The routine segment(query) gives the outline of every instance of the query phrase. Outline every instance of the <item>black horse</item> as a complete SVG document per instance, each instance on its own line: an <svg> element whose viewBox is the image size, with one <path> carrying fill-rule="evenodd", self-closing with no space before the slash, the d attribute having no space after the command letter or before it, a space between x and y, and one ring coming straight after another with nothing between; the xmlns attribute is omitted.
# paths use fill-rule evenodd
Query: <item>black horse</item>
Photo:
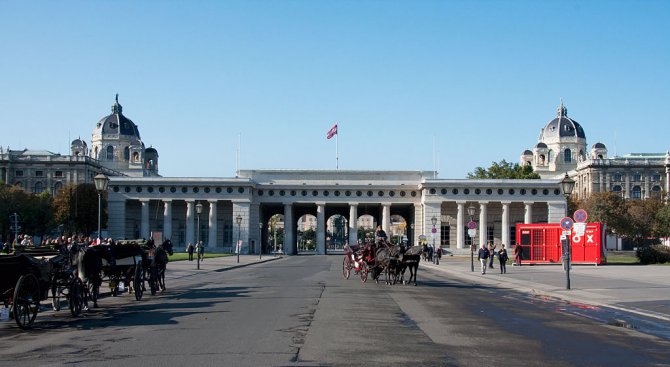
<svg viewBox="0 0 670 367"><path fill-rule="evenodd" d="M167 239L160 245L155 249L153 259L150 265L150 282L156 279L158 286L163 292L166 289L165 284L165 273L167 265L169 261L168 255L171 256L173 255L173 246L170 239Z"/></svg>
<svg viewBox="0 0 670 367"><path fill-rule="evenodd" d="M413 246L404 251L401 257L400 274L400 280L405 284L413 282L416 287L417 283L416 278L419 264L423 250L422 246ZM410 272L410 278L406 283L404 280L404 275L407 268L409 268Z"/></svg>
<svg viewBox="0 0 670 367"><path fill-rule="evenodd" d="M396 246L384 241L378 241L378 249L375 255L375 266L373 269L373 278L378 284L379 280L379 277L382 271L385 273L385 280L386 284L395 284L400 276L401 266L400 259L402 255L402 250L401 246Z"/></svg>

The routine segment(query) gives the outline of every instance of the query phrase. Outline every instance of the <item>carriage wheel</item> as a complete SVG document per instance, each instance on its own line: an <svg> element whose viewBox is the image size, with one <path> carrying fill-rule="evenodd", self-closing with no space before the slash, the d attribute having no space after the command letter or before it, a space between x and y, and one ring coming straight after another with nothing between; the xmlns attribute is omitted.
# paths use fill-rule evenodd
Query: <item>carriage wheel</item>
<svg viewBox="0 0 670 367"><path fill-rule="evenodd" d="M36 317L39 308L40 296L39 286L37 278L32 274L27 274L20 277L17 283L14 294L13 303L13 314L15 321L20 328L23 329L29 328L33 323Z"/></svg>
<svg viewBox="0 0 670 367"><path fill-rule="evenodd" d="M345 279L349 279L351 271L351 261L348 255L345 255L343 261L342 269L342 273Z"/></svg>
<svg viewBox="0 0 670 367"><path fill-rule="evenodd" d="M135 275L133 281L134 292L136 300L139 301L141 300L143 293L143 285L144 281L143 276L143 272L141 264L137 264L135 267Z"/></svg>
<svg viewBox="0 0 670 367"><path fill-rule="evenodd" d="M84 286L81 280L77 277L70 282L69 289L69 306L72 316L76 317L80 316L84 303Z"/></svg>
<svg viewBox="0 0 670 367"><path fill-rule="evenodd" d="M367 280L368 276L368 272L369 270L367 265L363 260L362 262L361 260L359 273L361 281L365 283Z"/></svg>

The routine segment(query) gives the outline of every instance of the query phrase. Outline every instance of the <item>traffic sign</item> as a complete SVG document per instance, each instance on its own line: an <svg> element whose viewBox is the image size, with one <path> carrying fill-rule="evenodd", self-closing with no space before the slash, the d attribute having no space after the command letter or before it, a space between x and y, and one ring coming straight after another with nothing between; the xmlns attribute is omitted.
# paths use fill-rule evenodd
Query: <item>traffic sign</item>
<svg viewBox="0 0 670 367"><path fill-rule="evenodd" d="M584 235L586 228L587 223L583 223L579 222L578 223L574 223L574 231L577 235L582 236Z"/></svg>
<svg viewBox="0 0 670 367"><path fill-rule="evenodd" d="M434 233L438 232L437 231L437 229L436 228L432 228L431 232Z"/></svg>
<svg viewBox="0 0 670 367"><path fill-rule="evenodd" d="M477 222L470 220L472 221L469 221L467 225L468 227L468 229L476 229L477 227Z"/></svg>
<svg viewBox="0 0 670 367"><path fill-rule="evenodd" d="M574 222L573 221L570 217L564 217L560 222L561 227L565 230L570 230L573 226Z"/></svg>
<svg viewBox="0 0 670 367"><path fill-rule="evenodd" d="M476 231L478 230L474 229L468 229L468 235L471 237L475 237L476 235Z"/></svg>
<svg viewBox="0 0 670 367"><path fill-rule="evenodd" d="M588 217L586 210L580 209L576 211L575 211L573 215L574 221L580 223L584 223L587 221Z"/></svg>
<svg viewBox="0 0 670 367"><path fill-rule="evenodd" d="M563 231L562 232L562 236L567 236L571 235L571 231L569 230L565 230Z"/></svg>

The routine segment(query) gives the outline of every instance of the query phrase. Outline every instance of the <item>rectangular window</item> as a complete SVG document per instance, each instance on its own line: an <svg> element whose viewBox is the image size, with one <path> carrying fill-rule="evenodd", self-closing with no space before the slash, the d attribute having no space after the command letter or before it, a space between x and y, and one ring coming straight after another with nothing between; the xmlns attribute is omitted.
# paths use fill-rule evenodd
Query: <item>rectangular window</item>
<svg viewBox="0 0 670 367"><path fill-rule="evenodd" d="M442 225L441 228L441 240L440 242L443 247L450 247L450 226L448 225Z"/></svg>
<svg viewBox="0 0 670 367"><path fill-rule="evenodd" d="M620 174L614 174L613 177L613 181L616 182L621 182L622 180L622 175Z"/></svg>
<svg viewBox="0 0 670 367"><path fill-rule="evenodd" d="M16 170L15 172L15 176L18 177L23 177L24 175L24 174L23 170Z"/></svg>
<svg viewBox="0 0 670 367"><path fill-rule="evenodd" d="M43 177L44 175L44 171L40 170L36 170L35 173L35 177Z"/></svg>
<svg viewBox="0 0 670 367"><path fill-rule="evenodd" d="M58 178L59 178L63 177L63 171L55 171L54 176Z"/></svg>
<svg viewBox="0 0 670 367"><path fill-rule="evenodd" d="M633 181L638 182L642 181L641 180L641 176L640 174L637 174L633 175Z"/></svg>
<svg viewBox="0 0 670 367"><path fill-rule="evenodd" d="M655 182L659 182L661 180L661 176L657 174L653 175L652 174L651 181Z"/></svg>

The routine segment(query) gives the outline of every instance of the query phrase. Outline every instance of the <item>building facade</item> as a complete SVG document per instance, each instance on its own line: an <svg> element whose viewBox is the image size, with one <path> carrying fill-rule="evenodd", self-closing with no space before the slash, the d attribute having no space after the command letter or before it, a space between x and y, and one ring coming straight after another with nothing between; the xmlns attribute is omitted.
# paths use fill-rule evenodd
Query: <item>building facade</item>
<svg viewBox="0 0 670 367"><path fill-rule="evenodd" d="M525 150L520 157L521 164L530 166L544 179L559 179L567 174L576 181L573 195L581 200L596 192L617 192L627 199L646 199L654 197L667 198L670 191L670 152L662 153L633 153L622 156L608 157L608 151L604 143L597 142L588 151L585 131L581 125L567 115L567 110L562 102L557 111L557 117L547 123L542 129L537 143L532 150Z"/></svg>
<svg viewBox="0 0 670 367"><path fill-rule="evenodd" d="M79 138L72 141L69 155L63 155L44 150L13 150L0 148L0 179L7 184L23 187L27 192L38 193L46 191L55 196L65 185L72 184L93 183L93 177L100 173L110 176L121 176L144 177L158 176L158 151L152 147L146 148L140 137L139 130L136 124L122 114L122 107L119 103L117 93L111 114L100 119L92 133L91 150L83 139Z"/></svg>
<svg viewBox="0 0 670 367"><path fill-rule="evenodd" d="M109 186L109 234L115 238L169 238L179 247L202 239L214 251L228 251L241 240L243 253L267 252L269 219L276 214L284 215L284 253L297 254L297 235L304 215L316 217L316 253L326 253L326 224L334 214L346 217L348 243L355 243L361 216L370 216L390 234L392 216L401 217L408 225L406 229L411 243L416 244L420 235L455 252L468 252L470 244L490 241L511 245L514 241L516 223L558 222L566 213L566 203L558 180L463 180L433 179L433 172L412 171L278 170L241 170L236 178L112 177ZM471 220L477 223L475 238L469 237L466 225ZM469 218L467 209L470 205L476 209L475 218Z"/></svg>

